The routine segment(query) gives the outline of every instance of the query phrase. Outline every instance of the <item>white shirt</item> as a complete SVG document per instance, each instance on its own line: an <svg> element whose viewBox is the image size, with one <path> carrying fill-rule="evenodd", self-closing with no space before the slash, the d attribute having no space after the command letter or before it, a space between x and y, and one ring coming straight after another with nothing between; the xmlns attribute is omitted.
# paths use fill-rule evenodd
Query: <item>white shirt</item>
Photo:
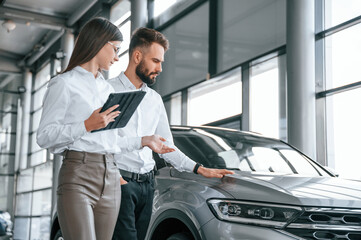
<svg viewBox="0 0 361 240"><path fill-rule="evenodd" d="M150 88L144 83L141 88L146 94L130 120L124 128L119 128L118 131L120 136L136 137L139 136L150 136L156 134L162 136L168 141L165 144L177 150L176 151L159 155L164 159L171 164L178 170L192 172L196 163L174 146L173 139L170 129L164 105L161 97L157 92ZM152 156L152 150L147 147L142 149L115 155L115 158L118 168L131 172L140 173L145 173L151 171L154 167L155 163ZM135 90L136 88L130 81L123 72L117 77L109 80L109 82L114 88L116 92Z"/></svg>
<svg viewBox="0 0 361 240"><path fill-rule="evenodd" d="M96 132L92 133L86 131L84 121L89 118L93 111L103 106L110 93L115 92L112 87L103 77L99 72L96 79L93 74L79 66L72 70L57 76L50 80L43 102L43 110L37 135L37 143L43 148L47 148L54 154L61 153L67 149L72 150L105 154L112 153L119 153L123 151L130 151L141 148L141 138L136 136L132 138L122 137L119 136L116 129Z"/></svg>

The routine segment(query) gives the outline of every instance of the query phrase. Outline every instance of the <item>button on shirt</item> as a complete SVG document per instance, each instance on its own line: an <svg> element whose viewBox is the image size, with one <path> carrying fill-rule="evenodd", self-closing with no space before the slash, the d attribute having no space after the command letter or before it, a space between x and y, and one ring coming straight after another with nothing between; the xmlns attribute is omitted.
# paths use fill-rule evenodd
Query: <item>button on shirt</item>
<svg viewBox="0 0 361 240"><path fill-rule="evenodd" d="M130 120L124 128L119 128L118 131L120 136L136 137L139 136L150 136L156 134L162 136L167 140L165 144L175 149L176 151L164 154L160 154L161 157L171 164L178 170L192 172L196 163L174 146L173 139L168 122L167 116L161 96L155 91L144 83L140 89L146 92L146 94ZM118 168L131 172L138 173L145 173L151 171L154 167L155 163L152 156L152 150L147 147L142 149L115 155L115 158ZM114 88L116 92L135 90L136 88L123 72L117 77L108 81Z"/></svg>
<svg viewBox="0 0 361 240"><path fill-rule="evenodd" d="M66 150L70 150L99 153L104 154L115 153L119 153L123 151L130 151L141 148L141 138L137 136L128 138L119 136L116 129L112 130L108 130L91 133L86 131L84 121L89 118L93 111L103 106L110 93L114 92L113 88L103 77L100 72L96 77L90 72L79 66L72 70L57 76L50 80L43 102L43 110L37 135L37 143L43 148L47 148L54 154L61 153Z"/></svg>

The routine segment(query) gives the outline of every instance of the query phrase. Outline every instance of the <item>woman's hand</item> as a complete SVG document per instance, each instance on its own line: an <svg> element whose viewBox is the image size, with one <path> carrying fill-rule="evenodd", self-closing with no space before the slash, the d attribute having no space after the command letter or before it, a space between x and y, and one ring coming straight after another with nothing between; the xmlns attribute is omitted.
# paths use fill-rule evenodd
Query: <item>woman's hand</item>
<svg viewBox="0 0 361 240"><path fill-rule="evenodd" d="M165 142L167 140L157 135L153 135L151 136L146 136L142 137L142 139L141 143L143 147L146 146L148 147L155 152L161 154L167 153L175 151L174 149L167 146L162 142Z"/></svg>
<svg viewBox="0 0 361 240"><path fill-rule="evenodd" d="M87 132L100 129L106 127L110 122L114 122L116 117L120 114L120 111L117 111L111 112L115 109L120 105L114 105L105 111L101 113L100 112L101 108L95 110L88 119L84 121L84 122Z"/></svg>
<svg viewBox="0 0 361 240"><path fill-rule="evenodd" d="M235 172L224 169L218 169L206 168L202 166L201 165L198 169L197 173L207 178L221 178L225 175L228 174L235 174L233 173Z"/></svg>

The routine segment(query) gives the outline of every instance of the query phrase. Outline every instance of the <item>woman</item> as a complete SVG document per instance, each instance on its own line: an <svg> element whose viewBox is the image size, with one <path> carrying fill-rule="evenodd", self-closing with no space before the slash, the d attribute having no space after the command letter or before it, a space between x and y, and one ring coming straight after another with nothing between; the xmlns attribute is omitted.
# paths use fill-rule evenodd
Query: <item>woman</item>
<svg viewBox="0 0 361 240"><path fill-rule="evenodd" d="M95 18L87 23L83 28L78 37L68 66L64 72L51 80L44 98L43 111L37 137L37 141L40 146L48 149L55 154L63 153L64 157L63 164L59 173L59 180L57 192L58 198L57 204L59 220L63 235L66 240L91 239L111 239L120 205L120 176L113 158L113 154L136 149L146 146L159 153L165 153L174 150L162 144L164 139L158 136L147 136L140 138L123 138L119 137L116 130L108 130L91 133L91 131L105 127L119 115L118 111L111 112L118 106L116 105L101 113L100 110L110 93L114 92L113 88L105 81L99 70L108 70L114 62L119 60L117 54L123 37L118 28L107 20L102 18Z"/></svg>

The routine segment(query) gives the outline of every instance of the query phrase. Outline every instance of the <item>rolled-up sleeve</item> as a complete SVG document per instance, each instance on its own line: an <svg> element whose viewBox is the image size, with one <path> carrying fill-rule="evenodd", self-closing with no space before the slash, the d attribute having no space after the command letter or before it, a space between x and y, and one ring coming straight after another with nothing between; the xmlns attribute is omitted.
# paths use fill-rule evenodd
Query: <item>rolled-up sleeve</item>
<svg viewBox="0 0 361 240"><path fill-rule="evenodd" d="M39 126L37 133L37 142L40 147L45 148L57 148L65 146L72 143L86 134L88 134L84 125L84 121L71 123L65 123L64 121L67 109L68 109L70 99L69 92L66 86L65 80L60 77L56 77L49 82L49 85L44 97L43 106L43 110Z"/></svg>

